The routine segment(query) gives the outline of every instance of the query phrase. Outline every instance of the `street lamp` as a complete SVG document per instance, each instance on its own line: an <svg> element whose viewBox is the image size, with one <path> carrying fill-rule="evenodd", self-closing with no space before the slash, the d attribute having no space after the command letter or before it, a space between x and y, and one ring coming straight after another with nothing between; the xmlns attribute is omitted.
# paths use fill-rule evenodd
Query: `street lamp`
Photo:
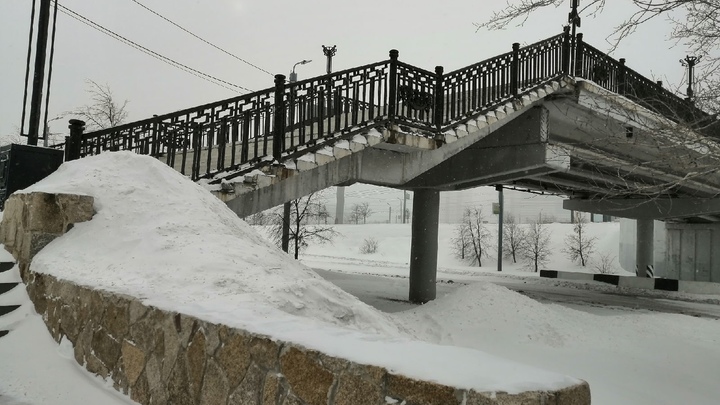
<svg viewBox="0 0 720 405"><path fill-rule="evenodd" d="M289 82L292 83L297 82L297 75L295 71L295 68L299 65L303 65L312 62L312 60L302 60L302 61L295 63L289 76Z"/></svg>
<svg viewBox="0 0 720 405"><path fill-rule="evenodd" d="M700 62L701 57L690 56L686 56L686 58L679 61L683 66L688 68L688 85L686 93L688 100L692 100L694 95L693 87L694 77L694 68L696 64Z"/></svg>

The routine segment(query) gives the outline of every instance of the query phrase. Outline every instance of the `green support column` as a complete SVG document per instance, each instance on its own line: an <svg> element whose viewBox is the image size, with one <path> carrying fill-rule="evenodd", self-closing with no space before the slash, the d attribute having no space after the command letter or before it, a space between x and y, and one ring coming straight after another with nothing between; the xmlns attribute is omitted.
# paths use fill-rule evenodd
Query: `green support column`
<svg viewBox="0 0 720 405"><path fill-rule="evenodd" d="M409 295L409 300L414 303L425 303L436 298L436 286L439 218L440 195L438 191L430 190L415 190L413 198L412 226Z"/></svg>

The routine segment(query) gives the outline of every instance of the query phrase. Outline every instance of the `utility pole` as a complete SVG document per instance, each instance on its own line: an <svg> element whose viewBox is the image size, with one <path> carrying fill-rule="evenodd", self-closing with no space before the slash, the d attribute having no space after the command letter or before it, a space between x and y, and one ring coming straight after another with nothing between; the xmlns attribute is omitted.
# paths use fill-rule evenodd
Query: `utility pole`
<svg viewBox="0 0 720 405"><path fill-rule="evenodd" d="M402 218L402 223L405 224L406 222L406 214L407 210L406 205L406 201L408 197L407 192L406 190L403 190L402 212L401 214Z"/></svg>
<svg viewBox="0 0 720 405"><path fill-rule="evenodd" d="M498 192L499 212L498 227L498 250L497 271L500 272L502 271L503 239L503 221L504 209L503 186L497 184L496 189Z"/></svg>
<svg viewBox="0 0 720 405"><path fill-rule="evenodd" d="M27 144L36 146L39 140L42 99L42 94L45 78L45 65L50 17L50 12L51 0L40 0L40 9L38 21L38 31L36 45L35 63L33 81L33 88L31 98L31 105L29 121L29 128Z"/></svg>
<svg viewBox="0 0 720 405"><path fill-rule="evenodd" d="M289 242L291 211L291 202L285 202L283 205L283 220L281 245L284 252L289 252ZM311 62L311 60L303 60L294 64L289 76L289 82L294 84L297 80L297 74L294 69L299 65L303 65ZM292 105L290 108L294 108Z"/></svg>

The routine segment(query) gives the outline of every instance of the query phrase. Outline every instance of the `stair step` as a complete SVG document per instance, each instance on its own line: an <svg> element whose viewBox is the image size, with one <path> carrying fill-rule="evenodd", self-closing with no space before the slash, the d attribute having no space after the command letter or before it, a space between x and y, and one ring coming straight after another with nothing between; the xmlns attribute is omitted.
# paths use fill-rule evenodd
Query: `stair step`
<svg viewBox="0 0 720 405"><path fill-rule="evenodd" d="M13 262L0 262L0 273L7 271L11 269L15 266L15 263Z"/></svg>
<svg viewBox="0 0 720 405"><path fill-rule="evenodd" d="M0 338L1 338L8 334L10 332L7 330L0 330Z"/></svg>
<svg viewBox="0 0 720 405"><path fill-rule="evenodd" d="M16 282L11 282L9 283L0 283L0 294L2 294L11 290L20 283Z"/></svg>
<svg viewBox="0 0 720 405"><path fill-rule="evenodd" d="M0 316L2 316L11 312L19 308L21 306L19 305L0 305Z"/></svg>

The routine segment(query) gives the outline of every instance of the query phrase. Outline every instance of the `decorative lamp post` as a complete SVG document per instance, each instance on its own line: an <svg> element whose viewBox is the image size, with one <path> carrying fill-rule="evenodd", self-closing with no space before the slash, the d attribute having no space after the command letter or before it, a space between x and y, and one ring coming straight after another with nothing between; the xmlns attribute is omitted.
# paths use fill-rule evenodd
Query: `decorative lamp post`
<svg viewBox="0 0 720 405"><path fill-rule="evenodd" d="M688 86L686 92L688 102L693 100L694 94L693 88L694 82L694 68L696 64L700 62L701 57L690 56L686 56L686 58L679 61L684 66L688 68Z"/></svg>

